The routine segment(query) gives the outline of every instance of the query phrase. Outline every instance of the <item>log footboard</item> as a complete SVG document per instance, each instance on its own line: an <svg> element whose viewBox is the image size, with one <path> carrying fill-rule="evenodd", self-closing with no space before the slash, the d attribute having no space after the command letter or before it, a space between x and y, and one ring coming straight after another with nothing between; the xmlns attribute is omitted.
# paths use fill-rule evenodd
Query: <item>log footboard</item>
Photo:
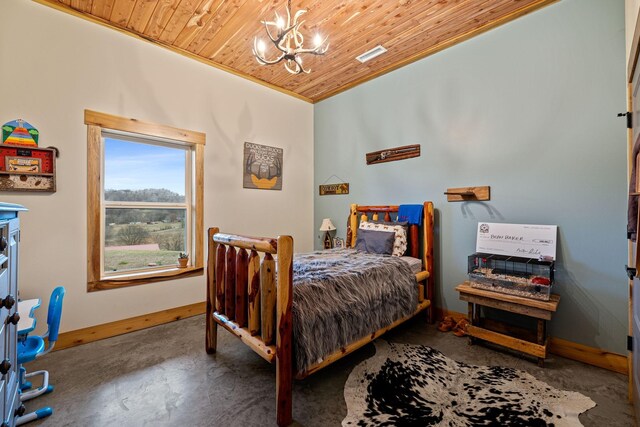
<svg viewBox="0 0 640 427"><path fill-rule="evenodd" d="M217 341L217 326L222 327L236 336L267 361L276 363L277 424L281 427L292 423L292 383L293 379L292 334L293 239L289 236L280 236L276 239L259 238L219 233L219 228L209 228L208 233L207 308L205 341L207 354L215 353Z"/></svg>

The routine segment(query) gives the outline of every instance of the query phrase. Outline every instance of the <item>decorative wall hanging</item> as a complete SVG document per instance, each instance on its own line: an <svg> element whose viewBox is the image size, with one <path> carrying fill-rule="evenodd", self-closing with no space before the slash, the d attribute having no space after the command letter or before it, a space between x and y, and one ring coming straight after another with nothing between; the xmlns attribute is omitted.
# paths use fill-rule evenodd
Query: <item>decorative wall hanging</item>
<svg viewBox="0 0 640 427"><path fill-rule="evenodd" d="M319 196L330 195L344 195L349 194L349 183L338 183L336 184L324 184L319 186Z"/></svg>
<svg viewBox="0 0 640 427"><path fill-rule="evenodd" d="M343 179L334 174L333 174L323 182L319 187L319 196L330 195L344 195L349 194L349 183ZM335 178L338 182L332 184L328 184L328 182Z"/></svg>
<svg viewBox="0 0 640 427"><path fill-rule="evenodd" d="M420 156L420 145L407 145L409 146L404 146L386 149L369 153L366 154L366 161L367 165L394 161L399 160L407 159Z"/></svg>
<svg viewBox="0 0 640 427"><path fill-rule="evenodd" d="M39 131L22 119L18 119L5 123L2 127L2 143L15 145L36 146L38 145Z"/></svg>
<svg viewBox="0 0 640 427"><path fill-rule="evenodd" d="M43 148L35 147L27 149L25 146L6 144L0 144L0 191L25 191L56 192L55 163L57 149L53 148Z"/></svg>
<svg viewBox="0 0 640 427"><path fill-rule="evenodd" d="M282 190L282 184L283 148L273 147L245 142L244 149L244 163L243 188L274 190Z"/></svg>
<svg viewBox="0 0 640 427"><path fill-rule="evenodd" d="M264 41L256 37L252 51L257 61L262 65L270 65L277 64L283 61L286 70L292 74L309 73L311 70L305 70L303 66L302 59L302 54L324 55L328 48L327 37L323 38L318 33L314 36L312 48L304 47L304 37L300 32L300 27L306 22L297 20L308 10L302 9L297 11L292 18L291 11L291 0L287 1L286 20L276 12L275 21L260 21L265 27L266 33L278 52L274 59L267 59L266 52L267 46Z"/></svg>
<svg viewBox="0 0 640 427"><path fill-rule="evenodd" d="M0 144L0 191L27 191L56 192L55 167L55 160L59 151L54 147L42 148L37 147L39 139L39 131L22 119L17 119L2 125L2 144Z"/></svg>

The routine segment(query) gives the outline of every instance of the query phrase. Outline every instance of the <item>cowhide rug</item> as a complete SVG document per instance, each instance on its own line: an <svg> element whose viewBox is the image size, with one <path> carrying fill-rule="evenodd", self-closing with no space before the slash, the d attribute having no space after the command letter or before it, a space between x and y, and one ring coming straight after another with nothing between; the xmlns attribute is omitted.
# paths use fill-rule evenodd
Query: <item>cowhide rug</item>
<svg viewBox="0 0 640 427"><path fill-rule="evenodd" d="M426 346L395 344L379 340L375 342L376 355L356 366L347 380L344 392L348 413L341 425L346 426L549 426L581 426L578 415L596 405L591 399L579 393L555 389L525 372L510 368L473 366L458 362L448 358L438 351Z"/></svg>

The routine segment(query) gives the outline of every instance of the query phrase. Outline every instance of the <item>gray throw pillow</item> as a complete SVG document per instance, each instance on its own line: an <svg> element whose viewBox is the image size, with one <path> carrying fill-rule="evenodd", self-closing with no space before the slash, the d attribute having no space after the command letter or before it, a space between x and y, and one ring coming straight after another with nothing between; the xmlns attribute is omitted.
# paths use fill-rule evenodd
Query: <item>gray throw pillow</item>
<svg viewBox="0 0 640 427"><path fill-rule="evenodd" d="M408 240L409 236L409 228L408 221L395 221L375 220L368 220L369 222L377 224L389 225L393 226L398 225L404 227L406 235ZM403 255L406 255L409 250L409 248L407 248L407 249Z"/></svg>
<svg viewBox="0 0 640 427"><path fill-rule="evenodd" d="M357 236L355 249L371 253L392 255L395 238L395 234L393 231L389 232L385 231L371 230L359 229L357 232Z"/></svg>

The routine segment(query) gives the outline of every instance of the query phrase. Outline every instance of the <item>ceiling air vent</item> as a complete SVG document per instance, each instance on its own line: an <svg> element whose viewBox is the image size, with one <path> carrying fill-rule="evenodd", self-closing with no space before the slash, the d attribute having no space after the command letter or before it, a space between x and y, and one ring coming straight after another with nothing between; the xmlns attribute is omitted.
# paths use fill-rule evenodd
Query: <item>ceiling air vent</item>
<svg viewBox="0 0 640 427"><path fill-rule="evenodd" d="M355 58L362 63L364 63L386 52L387 51L383 46L379 45L370 50L358 56L358 57Z"/></svg>

